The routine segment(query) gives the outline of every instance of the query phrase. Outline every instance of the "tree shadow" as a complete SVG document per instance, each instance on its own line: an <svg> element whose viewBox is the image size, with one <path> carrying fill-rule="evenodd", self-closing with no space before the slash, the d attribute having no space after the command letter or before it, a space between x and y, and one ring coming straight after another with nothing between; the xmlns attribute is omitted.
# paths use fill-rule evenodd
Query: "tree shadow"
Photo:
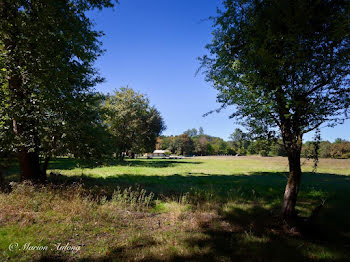
<svg viewBox="0 0 350 262"><path fill-rule="evenodd" d="M338 240L334 243L334 239L327 239L325 235L321 233L325 230L324 225L319 226L315 224L314 229L317 230L315 235L309 233L299 232L295 232L293 227L291 228L280 219L268 210L258 206L254 206L246 209L233 209L223 216L223 220L229 223L229 229L214 227L218 222L216 218L203 224L201 229L207 237L198 239L191 237L186 240L187 244L191 246L199 246L203 250L208 250L206 253L187 256L176 255L173 259L175 261L262 261L343 261L347 261L350 253L344 242ZM316 254L322 250L329 251L339 256L336 257L320 257L316 258Z"/></svg>
<svg viewBox="0 0 350 262"><path fill-rule="evenodd" d="M123 247L113 248L109 250L108 255L99 257L95 254L90 257L86 257L78 259L77 261L94 262L95 261L99 262L116 261L128 261L138 253L141 249L153 246L157 244L155 240L149 236L141 236L133 243L132 247ZM51 261L55 262L72 261L76 261L72 256L68 256L63 253L59 254L52 254L43 256L38 259L33 261L42 262ZM144 259L141 261L145 261Z"/></svg>
<svg viewBox="0 0 350 262"><path fill-rule="evenodd" d="M146 159L142 160L136 160L119 162L118 164L122 166L139 167L145 167L158 168L173 167L184 164L201 164L204 162L194 161L179 161L175 160L155 159L157 160L149 159Z"/></svg>
<svg viewBox="0 0 350 262"><path fill-rule="evenodd" d="M144 167L159 168L172 167L183 164L200 164L203 162L195 161L179 161L175 160L157 159L134 159L132 160L109 160L102 164L97 165L99 167L125 166L136 167ZM58 158L51 161L50 160L49 169L64 170L68 170L80 167L88 168L92 167L96 167L96 164L97 163L85 162L81 162L75 159L69 158Z"/></svg>
<svg viewBox="0 0 350 262"><path fill-rule="evenodd" d="M143 159L123 160L123 161L115 159L107 161L103 163L80 161L73 158L61 157L50 160L48 170L71 170L77 168L82 168L109 167L122 166L135 167L156 168L160 168L175 167L179 165L193 164L194 165L202 164L204 162L196 161L184 161L160 159ZM19 181L19 169L18 164L15 160L10 166L2 171L2 177L5 181L9 182L14 181Z"/></svg>
<svg viewBox="0 0 350 262"><path fill-rule="evenodd" d="M202 193L206 192L210 192L220 197L225 197L235 195L251 199L259 199L269 201L282 196L287 179L287 173L281 172L256 172L256 173L237 175L208 174L204 173L193 173L166 175L151 175L153 176L138 174L136 175L124 174L112 176L95 176L83 175L67 176L56 173L50 173L48 177L49 182L56 184L69 184L79 182L88 187L96 187L101 189L123 187L132 187L139 186L151 192L168 196L190 192ZM320 173L304 173L303 175L300 193L301 198L306 197L312 200L319 200L323 197L329 199L346 197L350 189L350 177L346 176ZM175 164L181 164L184 162L175 162ZM146 165L153 165L150 162Z"/></svg>
<svg viewBox="0 0 350 262"><path fill-rule="evenodd" d="M130 175L126 174L122 175L105 177L79 176L65 176L58 174L50 174L49 181L55 184L69 184L77 182L81 183L88 189L93 189L96 194L103 194L110 198L116 188L139 187L155 194L155 198L176 199L189 192L190 198L193 202L209 202L226 203L232 201L255 203L268 205L270 209L279 211L287 178L285 173L281 172L261 172L248 175L223 175L217 174L191 173L187 175L179 175L177 174L166 176ZM321 203L321 200L326 199L326 203L322 211L322 215L315 223L325 224L330 225L332 229L328 230L329 237L335 238L350 237L350 210L347 208L350 201L350 178L346 176L316 173L304 173L298 200L297 208L301 215L310 215L312 209ZM234 213L236 222L241 218L245 221L245 217L237 208ZM346 229L343 234L339 234L339 225L343 225ZM254 217L257 215L252 213L250 216ZM229 215L226 219L231 219ZM331 220L331 224L326 220Z"/></svg>
<svg viewBox="0 0 350 262"><path fill-rule="evenodd" d="M310 232L295 232L294 229L284 222L269 209L257 205L253 205L247 208L240 208L236 207L221 213L220 217L211 217L201 222L198 231L204 235L199 236L188 231L188 237L185 239L183 245L192 247L193 253L184 255L180 254L171 254L165 259L161 259L155 254L148 254L139 261L248 261L288 261L322 261L320 262L333 261L337 262L344 261L349 261L350 252L346 246L346 242L338 239L328 239L325 233L325 224L314 225L317 234L310 234ZM110 248L107 255L92 258L88 257L82 258L81 261L133 261L137 255L143 248L147 248L161 244L148 237L143 237L131 246L123 247ZM70 259L59 257L45 257L53 261L65 261ZM326 256L322 257L322 252L336 254L335 256ZM216 226L225 222L226 226ZM43 258L38 261L48 261Z"/></svg>
<svg viewBox="0 0 350 262"><path fill-rule="evenodd" d="M167 176L123 175L107 177L74 176L68 177L57 174L51 174L48 179L55 184L80 182L88 188L99 188L108 194L118 187L135 187L139 186L155 193L158 198L168 198L179 196L189 191L196 201L216 201L220 203L216 207L219 217L212 217L200 224L199 230L206 237L195 237L189 232L189 237L185 239L185 244L194 248L190 255L175 254L168 260L175 261L309 261L347 261L350 256L350 213L348 206L350 199L350 177L346 176L321 173L304 173L298 203L299 210L306 209L310 210L319 203L321 199L327 199L326 204L313 224L303 228L296 228L280 219L279 210L287 178L284 172L261 172L237 175L208 174L200 172L181 175L175 174ZM95 258L83 258L82 261L128 261L133 260L135 253L145 247L158 244L147 240L140 244L135 243L135 251L130 248L111 248L108 255ZM143 257L142 261L163 261L156 257L151 255ZM64 261L60 260L53 257L50 261ZM223 223L227 226L216 226Z"/></svg>
<svg viewBox="0 0 350 262"><path fill-rule="evenodd" d="M73 169L79 166L80 162L75 159L71 158L65 158L61 157L63 158L58 158L52 159L49 163L49 168L51 169L68 170Z"/></svg>

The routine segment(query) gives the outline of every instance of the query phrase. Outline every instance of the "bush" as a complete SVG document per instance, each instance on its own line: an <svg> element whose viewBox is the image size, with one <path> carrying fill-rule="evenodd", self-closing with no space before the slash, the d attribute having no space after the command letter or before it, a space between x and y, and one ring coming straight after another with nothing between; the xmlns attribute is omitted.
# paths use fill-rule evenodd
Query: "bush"
<svg viewBox="0 0 350 262"><path fill-rule="evenodd" d="M239 154L244 155L248 154L247 153L247 150L246 149L242 147L242 148L239 149Z"/></svg>
<svg viewBox="0 0 350 262"><path fill-rule="evenodd" d="M343 156L343 158L348 159L350 158L350 153L345 153Z"/></svg>
<svg viewBox="0 0 350 262"><path fill-rule="evenodd" d="M254 142L252 143L248 146L247 151L249 155L255 155L257 153L256 150L256 146Z"/></svg>
<svg viewBox="0 0 350 262"><path fill-rule="evenodd" d="M350 152L350 142L342 142L340 143L333 143L331 147L331 151L330 153L331 157L336 158L347 158L347 157Z"/></svg>
<svg viewBox="0 0 350 262"><path fill-rule="evenodd" d="M265 150L261 150L260 149L259 154L264 157L268 156L268 152Z"/></svg>
<svg viewBox="0 0 350 262"><path fill-rule="evenodd" d="M331 150L332 144L328 141L324 141L320 143L320 145L319 154L321 158L327 158L331 157Z"/></svg>
<svg viewBox="0 0 350 262"><path fill-rule="evenodd" d="M227 154L230 155L235 155L238 153L232 148L228 148L227 150Z"/></svg>
<svg viewBox="0 0 350 262"><path fill-rule="evenodd" d="M280 140L272 144L270 153L269 154L269 155L274 156L287 156L287 153L284 147L283 143L284 142Z"/></svg>

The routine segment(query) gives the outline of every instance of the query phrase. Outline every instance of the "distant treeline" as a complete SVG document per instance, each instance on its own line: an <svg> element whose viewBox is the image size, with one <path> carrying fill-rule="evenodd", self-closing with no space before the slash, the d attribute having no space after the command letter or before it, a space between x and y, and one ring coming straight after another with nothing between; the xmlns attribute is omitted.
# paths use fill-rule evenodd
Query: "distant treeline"
<svg viewBox="0 0 350 262"><path fill-rule="evenodd" d="M228 142L220 138L204 134L203 128L186 130L183 134L174 136L162 136L158 137L156 147L157 149L168 150L172 152L170 153L181 155L194 155L198 156L217 155L250 155L273 156L287 156L281 139L254 139L248 134L237 128L231 135ZM302 157L314 157L317 150L319 158L350 158L350 142L339 138L333 143L328 141L312 142L307 142L303 145L302 152Z"/></svg>
<svg viewBox="0 0 350 262"><path fill-rule="evenodd" d="M317 147L315 142L306 142L303 146L302 151L302 155L303 157L307 157L315 153L315 148L319 147L318 151L319 157L324 158L340 158L344 159L346 158L350 158L350 142L346 140L339 138L338 138L332 143L328 141L321 141Z"/></svg>

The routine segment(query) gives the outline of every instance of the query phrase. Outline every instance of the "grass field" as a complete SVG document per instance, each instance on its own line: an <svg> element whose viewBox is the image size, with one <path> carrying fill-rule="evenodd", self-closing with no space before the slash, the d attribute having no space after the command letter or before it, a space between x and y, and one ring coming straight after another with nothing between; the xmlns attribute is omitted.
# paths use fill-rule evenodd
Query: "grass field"
<svg viewBox="0 0 350 262"><path fill-rule="evenodd" d="M279 211L287 176L288 164L285 157L252 157L200 157L177 160L155 159L137 159L98 168L78 168L75 160L62 158L52 161L49 179L51 184L38 187L21 184L13 184L11 193L0 193L0 260L21 261L69 260L94 261L181 261L185 260L196 261L350 261L350 160L321 159L316 173L312 173L314 163L303 160L303 179L297 208L301 216L308 216L315 207L325 200L325 205L315 223L300 228L279 219ZM24 245L29 242L33 245L49 246L47 251L25 250ZM78 251L56 250L59 243L79 247ZM16 169L9 171L7 179L13 179ZM11 251L7 248L12 243L18 243L18 247Z"/></svg>

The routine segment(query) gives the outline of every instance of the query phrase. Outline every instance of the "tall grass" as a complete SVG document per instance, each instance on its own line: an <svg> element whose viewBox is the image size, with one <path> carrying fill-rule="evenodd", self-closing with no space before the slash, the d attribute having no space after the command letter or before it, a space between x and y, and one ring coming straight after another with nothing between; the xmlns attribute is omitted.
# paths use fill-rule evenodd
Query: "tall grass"
<svg viewBox="0 0 350 262"><path fill-rule="evenodd" d="M348 248L350 244L350 215L346 208L349 201L350 179L345 165L346 172L342 174L343 166L323 166L324 170L332 170L343 175L305 173L298 201L298 209L301 215L309 215L311 210L326 198L326 204L313 228L308 228L306 233L297 230L279 219L279 210L286 180L283 159L269 158L270 163L265 163L266 158L238 159L210 159L174 161L152 160L141 160L131 161L121 165L97 168L82 171L71 166L62 172L68 176L55 174L49 177L51 184L35 185L28 183L11 183L10 190L0 193L0 261L64 261L68 260L95 261L187 261L338 261L345 261L350 255ZM28 242L36 244L68 243L82 247L79 252L60 252L56 250L50 250L46 252L26 252L22 250L8 251L9 244L15 241L21 245ZM272 166L283 161L278 167Z"/></svg>

